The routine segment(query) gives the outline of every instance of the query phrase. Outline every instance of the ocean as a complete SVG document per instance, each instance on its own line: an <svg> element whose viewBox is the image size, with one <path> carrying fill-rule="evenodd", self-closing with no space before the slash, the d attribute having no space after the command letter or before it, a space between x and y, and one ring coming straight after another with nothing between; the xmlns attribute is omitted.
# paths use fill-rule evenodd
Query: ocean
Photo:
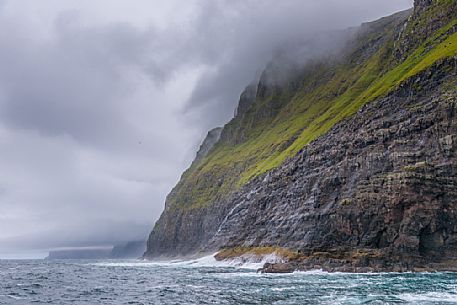
<svg viewBox="0 0 457 305"><path fill-rule="evenodd" d="M0 304L164 304L333 304L457 304L457 273L408 273L360 274L328 273L317 271L288 274L262 274L256 273L257 264L241 266L217 263L210 257L192 261L177 261L157 263L134 260L109 260L101 261L79 260L52 261L42 260L0 260Z"/></svg>

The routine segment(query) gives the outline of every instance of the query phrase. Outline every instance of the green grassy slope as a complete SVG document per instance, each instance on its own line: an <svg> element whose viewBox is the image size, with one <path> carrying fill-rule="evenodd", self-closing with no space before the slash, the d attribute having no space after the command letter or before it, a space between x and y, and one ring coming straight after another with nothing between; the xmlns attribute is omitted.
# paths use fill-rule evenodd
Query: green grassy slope
<svg viewBox="0 0 457 305"><path fill-rule="evenodd" d="M359 35L351 45L351 51L338 61L310 62L303 70L286 84L280 87L271 89L267 96L258 96L254 103L244 115L236 117L225 126L222 138L205 159L193 164L183 175L181 180L167 199L167 207L174 209L188 209L197 208L210 204L253 179L282 164L286 158L293 156L304 146L330 130L334 125L356 113L363 105L388 94L407 79L424 70L440 59L457 55L457 21L455 15L455 0L435 0L434 4L418 17L411 18L399 38L397 18L392 18L381 27ZM359 53L364 49L374 50L365 58ZM400 47L404 48L401 53L403 58L397 56ZM440 23L437 29L429 26ZM398 39L402 39L403 46L399 46ZM421 33L414 37L414 32Z"/></svg>

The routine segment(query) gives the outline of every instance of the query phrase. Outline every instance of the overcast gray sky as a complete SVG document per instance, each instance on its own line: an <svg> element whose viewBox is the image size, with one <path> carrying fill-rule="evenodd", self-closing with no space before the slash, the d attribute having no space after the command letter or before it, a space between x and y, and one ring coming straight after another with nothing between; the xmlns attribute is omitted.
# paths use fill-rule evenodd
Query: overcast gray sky
<svg viewBox="0 0 457 305"><path fill-rule="evenodd" d="M353 26L412 6L412 0L157 0L0 0L0 258L16 253L34 253L57 247L98 245L127 240L144 239L163 208L164 198L190 163L201 140L208 128L222 125L232 117L240 92L265 65L277 48L288 43L304 40L318 32Z"/></svg>

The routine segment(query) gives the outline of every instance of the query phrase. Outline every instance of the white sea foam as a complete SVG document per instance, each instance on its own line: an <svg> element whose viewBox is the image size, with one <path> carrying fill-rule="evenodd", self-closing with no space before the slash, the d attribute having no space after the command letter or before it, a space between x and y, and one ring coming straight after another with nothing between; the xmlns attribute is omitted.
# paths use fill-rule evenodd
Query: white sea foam
<svg viewBox="0 0 457 305"><path fill-rule="evenodd" d="M427 293L422 293L424 294L416 293L407 293L398 295L398 298L404 301L411 302L411 303L424 302L453 302L453 303L457 302L457 294L455 293L443 292L429 292Z"/></svg>
<svg viewBox="0 0 457 305"><path fill-rule="evenodd" d="M17 300L23 300L27 298L25 298L14 295L8 294L7 296L10 298Z"/></svg>
<svg viewBox="0 0 457 305"><path fill-rule="evenodd" d="M314 270L302 271L294 271L293 274L296 275L316 275L331 274L328 272L324 271L321 269L312 269Z"/></svg>
<svg viewBox="0 0 457 305"><path fill-rule="evenodd" d="M263 274L255 272L239 272L233 271L235 272L226 272L218 273L214 274L214 277L216 277L220 279L242 278L257 278L266 276Z"/></svg>
<svg viewBox="0 0 457 305"><path fill-rule="evenodd" d="M262 259L257 258L253 256L252 257L246 256L229 260L218 261L215 258L216 253L195 259L178 261L164 263L166 262L160 263L163 264L184 267L184 268L189 267L229 267L251 269L257 269L263 266L264 262L273 262L273 258L269 256Z"/></svg>
<svg viewBox="0 0 457 305"><path fill-rule="evenodd" d="M158 267L156 266L165 267L181 267L185 268L206 267L230 267L256 270L262 267L266 263L276 263L283 262L282 258L274 253L264 256L250 255L246 254L236 258L228 260L219 261L215 259L216 253L199 258L187 260L157 261L133 260L126 261L104 262L91 263L91 265L102 267Z"/></svg>
<svg viewBox="0 0 457 305"><path fill-rule="evenodd" d="M156 266L165 267L169 266L174 267L178 266L183 267L193 267L216 266L220 266L214 257L215 254L212 255L210 255L196 259L186 260L178 260L176 259L167 261L165 260L158 261L140 260L116 261L109 261L92 263L88 264L90 265L102 267L158 267Z"/></svg>
<svg viewBox="0 0 457 305"><path fill-rule="evenodd" d="M264 256L260 256L252 254L245 254L239 257L228 260L217 262L220 266L235 267L246 269L252 269L256 270L263 267L264 263L279 263L284 262L284 259L274 253L272 253ZM214 259L214 254L213 257Z"/></svg>
<svg viewBox="0 0 457 305"><path fill-rule="evenodd" d="M281 292L286 291L293 290L297 289L297 286L291 286L289 287L275 287L270 289L273 291Z"/></svg>

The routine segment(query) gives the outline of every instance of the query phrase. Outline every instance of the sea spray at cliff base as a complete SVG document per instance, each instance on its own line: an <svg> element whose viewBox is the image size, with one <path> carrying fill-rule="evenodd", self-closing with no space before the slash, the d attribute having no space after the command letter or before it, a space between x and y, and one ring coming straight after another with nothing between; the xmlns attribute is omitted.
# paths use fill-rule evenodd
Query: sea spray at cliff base
<svg viewBox="0 0 457 305"><path fill-rule="evenodd" d="M238 268L254 270L256 271L263 267L265 263L274 263L283 262L283 258L273 253L265 256L260 257L253 255L249 255L221 261L214 259L218 252L198 258L190 259L178 259L148 260L138 260L110 262L111 261L93 263L94 265L99 266L124 267L157 267L195 268L204 267L213 267L217 268L221 267L228 268Z"/></svg>

